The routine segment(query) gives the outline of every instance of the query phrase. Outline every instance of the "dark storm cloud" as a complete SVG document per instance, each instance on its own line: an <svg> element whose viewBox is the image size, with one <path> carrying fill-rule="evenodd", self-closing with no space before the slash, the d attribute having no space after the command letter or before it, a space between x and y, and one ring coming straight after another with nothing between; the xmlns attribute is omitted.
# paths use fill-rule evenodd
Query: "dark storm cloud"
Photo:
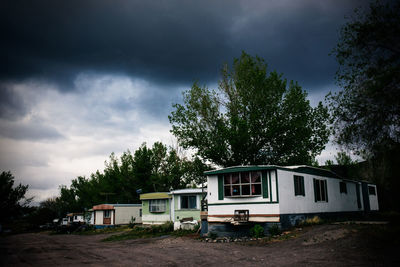
<svg viewBox="0 0 400 267"><path fill-rule="evenodd" d="M222 63L231 61L233 57L239 56L241 49L264 57L272 68L284 73L286 77L304 82L308 86L312 87L332 78L336 66L334 60L327 55L333 47L337 37L337 28L343 21L344 15L351 11L357 4L350 1L227 1L128 1L80 0L58 1L51 0L25 1L8 0L0 3L0 27L2 33L1 52L0 79L9 80L32 78L41 78L65 84L72 80L78 72L88 70L103 73L120 73L146 79L154 82L166 84L188 84L196 80L206 83L215 81ZM73 85L59 88L72 89Z"/></svg>
<svg viewBox="0 0 400 267"><path fill-rule="evenodd" d="M8 84L4 84L0 83L0 118L6 118L15 119L22 116L27 112L27 108L22 98L16 93L12 90Z"/></svg>

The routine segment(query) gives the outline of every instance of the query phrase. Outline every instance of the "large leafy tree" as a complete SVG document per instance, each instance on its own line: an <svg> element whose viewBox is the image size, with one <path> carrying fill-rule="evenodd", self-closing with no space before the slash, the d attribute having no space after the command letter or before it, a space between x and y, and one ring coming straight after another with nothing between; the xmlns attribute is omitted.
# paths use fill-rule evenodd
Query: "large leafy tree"
<svg viewBox="0 0 400 267"><path fill-rule="evenodd" d="M364 152L368 155L372 155L379 151L381 146L391 147L399 144L400 140L400 1L373 1L367 10L358 9L345 26L341 29L339 42L333 52L340 66L336 76L338 83L344 90L329 96L330 104L334 117L334 127L337 142L355 151Z"/></svg>
<svg viewBox="0 0 400 267"><path fill-rule="evenodd" d="M2 216L0 216L0 222L6 222L21 215L23 208L27 206L31 202L32 198L26 198L25 195L27 191L29 186L20 184L14 187L14 177L10 171L7 172L3 171L0 175L0 209L2 213Z"/></svg>
<svg viewBox="0 0 400 267"><path fill-rule="evenodd" d="M329 132L327 127L328 115L327 109L320 103L317 107L313 108L307 99L307 93L295 82L288 82L275 72L267 72L267 66L261 58L251 56L243 52L240 58L234 60L232 70L225 66L222 70L222 77L217 91L202 87L197 83L193 84L192 88L184 93L183 104L174 104L174 110L169 117L172 127L172 132L177 138L182 147L195 149L201 158L222 166L228 166L246 164L311 164L316 156L322 151L328 140Z"/></svg>
<svg viewBox="0 0 400 267"><path fill-rule="evenodd" d="M377 182L380 205L380 209L392 209L399 210L400 197L396 190L400 185L400 180L397 175L400 170L400 159L398 155L400 151L400 1L375 1L370 4L368 9L358 9L341 30L340 39L334 53L340 66L336 76L338 83L343 89L338 93L329 96L331 110L333 114L336 142L352 150L360 153L367 161L359 165L359 177Z"/></svg>

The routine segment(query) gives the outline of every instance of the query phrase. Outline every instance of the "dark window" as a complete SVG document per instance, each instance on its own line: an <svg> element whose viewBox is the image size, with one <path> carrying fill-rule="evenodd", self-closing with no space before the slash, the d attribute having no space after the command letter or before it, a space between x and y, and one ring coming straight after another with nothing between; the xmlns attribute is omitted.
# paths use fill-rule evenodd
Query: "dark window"
<svg viewBox="0 0 400 267"><path fill-rule="evenodd" d="M368 186L369 195L376 195L376 191L374 186Z"/></svg>
<svg viewBox="0 0 400 267"><path fill-rule="evenodd" d="M111 217L111 213L110 210L104 210L104 218L110 218Z"/></svg>
<svg viewBox="0 0 400 267"><path fill-rule="evenodd" d="M347 194L347 187L346 182L341 181L340 184L340 193L344 193Z"/></svg>
<svg viewBox="0 0 400 267"><path fill-rule="evenodd" d="M304 178L305 177L301 176L294 175L294 186L295 196L300 195L305 196L304 182Z"/></svg>
<svg viewBox="0 0 400 267"><path fill-rule="evenodd" d="M181 201L181 209L196 209L197 207L197 205L196 196L182 196L180 197Z"/></svg>
<svg viewBox="0 0 400 267"><path fill-rule="evenodd" d="M328 202L327 187L327 181L325 180L314 179L314 185L315 201L317 201Z"/></svg>
<svg viewBox="0 0 400 267"><path fill-rule="evenodd" d="M253 171L255 172L245 172L225 174L224 177L224 196L261 196L261 172Z"/></svg>

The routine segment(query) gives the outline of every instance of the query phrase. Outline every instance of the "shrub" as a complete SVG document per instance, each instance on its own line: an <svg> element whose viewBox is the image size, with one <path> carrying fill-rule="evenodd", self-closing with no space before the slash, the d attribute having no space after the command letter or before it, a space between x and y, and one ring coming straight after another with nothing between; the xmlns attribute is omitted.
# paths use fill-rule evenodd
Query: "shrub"
<svg viewBox="0 0 400 267"><path fill-rule="evenodd" d="M132 215L130 222L129 223L129 228L133 228L135 225L136 217L135 219Z"/></svg>
<svg viewBox="0 0 400 267"><path fill-rule="evenodd" d="M209 232L211 233L208 233L208 237L212 239L214 239L218 237L217 233L213 232Z"/></svg>
<svg viewBox="0 0 400 267"><path fill-rule="evenodd" d="M264 233L264 228L261 226L257 224L258 225L256 225L250 229L250 235L255 238L260 238L265 236Z"/></svg>
<svg viewBox="0 0 400 267"><path fill-rule="evenodd" d="M278 225L277 224L273 224L275 225L270 226L268 230L270 235L273 236L279 235L281 232L281 231Z"/></svg>

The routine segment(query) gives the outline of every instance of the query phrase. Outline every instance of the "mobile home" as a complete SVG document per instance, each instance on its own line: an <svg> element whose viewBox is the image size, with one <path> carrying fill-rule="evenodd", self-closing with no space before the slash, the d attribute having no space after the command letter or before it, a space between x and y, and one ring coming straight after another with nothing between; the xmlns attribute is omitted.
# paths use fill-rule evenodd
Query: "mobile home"
<svg viewBox="0 0 400 267"><path fill-rule="evenodd" d="M200 221L200 215L202 200L205 193L206 193L204 189L181 189L179 190L174 190L170 192L161 192L141 194L140 199L142 200L143 216L143 224L160 224L168 222L174 222L174 229L185 228L190 227L196 224Z"/></svg>
<svg viewBox="0 0 400 267"><path fill-rule="evenodd" d="M93 209L93 224L97 227L104 227L118 225L125 225L131 223L142 223L142 211L141 204L101 204L99 205L93 206L92 211Z"/></svg>
<svg viewBox="0 0 400 267"><path fill-rule="evenodd" d="M257 166L242 166L225 168L206 172L208 184L208 213L207 218L208 224L208 231L232 232L236 231L235 225L250 226L255 223L261 224L266 229L274 223L284 228L292 226L308 217L317 215L322 217L347 215L360 213L364 211L370 211L379 210L375 185L364 182L356 181L342 178L330 171L323 169L306 166L296 166L284 167L269 165L259 165Z"/></svg>

